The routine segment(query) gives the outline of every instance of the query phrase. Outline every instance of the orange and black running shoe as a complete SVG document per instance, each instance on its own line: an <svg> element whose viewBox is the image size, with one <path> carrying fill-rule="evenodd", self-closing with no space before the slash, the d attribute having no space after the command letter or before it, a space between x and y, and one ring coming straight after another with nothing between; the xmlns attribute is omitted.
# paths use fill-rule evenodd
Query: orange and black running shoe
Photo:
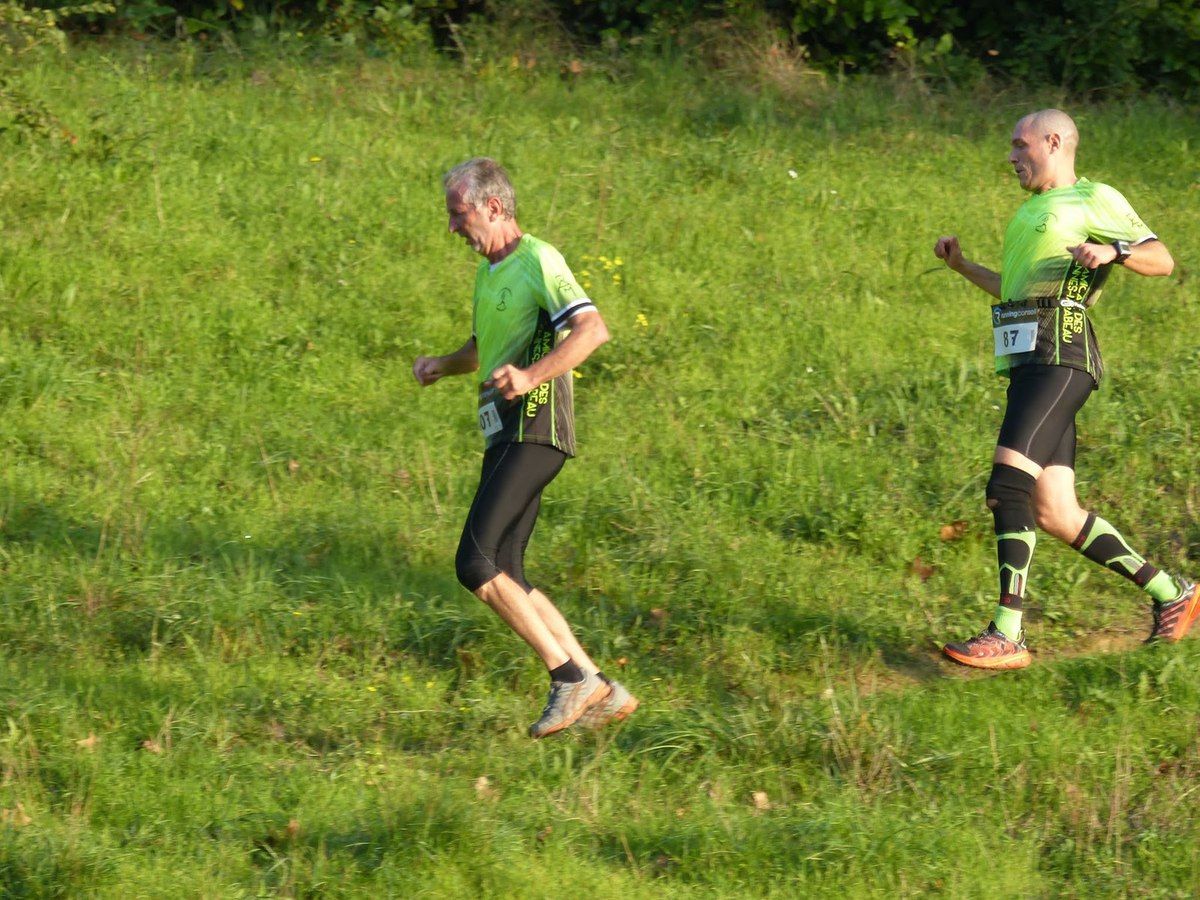
<svg viewBox="0 0 1200 900"><path fill-rule="evenodd" d="M1023 631L1016 641L1010 639L997 629L994 622L989 622L988 627L976 636L964 642L946 644L942 651L951 659L961 664L973 667L998 670L1023 668L1029 665L1031 658L1025 644Z"/></svg>
<svg viewBox="0 0 1200 900"><path fill-rule="evenodd" d="M1200 591L1195 583L1182 581L1182 594L1178 599L1165 603L1155 600L1153 607L1153 623L1152 630L1147 642L1167 641L1172 642L1182 639L1187 633L1200 612Z"/></svg>

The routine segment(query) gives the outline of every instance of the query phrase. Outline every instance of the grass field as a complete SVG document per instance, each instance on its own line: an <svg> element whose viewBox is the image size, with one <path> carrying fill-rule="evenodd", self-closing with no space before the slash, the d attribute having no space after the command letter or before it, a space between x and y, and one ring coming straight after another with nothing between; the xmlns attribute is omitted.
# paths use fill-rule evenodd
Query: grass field
<svg viewBox="0 0 1200 900"><path fill-rule="evenodd" d="M1012 121L1057 96L991 88L943 93L906 79L820 84L782 93L670 62L631 62L563 81L556 67L260 54L153 44L91 46L22 64L11 82L58 117L47 134L12 126L0 135L0 568L0 895L19 897L447 897L1194 896L1199 885L1200 644L1141 649L1149 606L1132 586L1045 538L1038 547L1027 618L1036 663L1024 672L981 678L940 661L937 646L985 625L994 603L994 546L983 496L1005 383L991 374L988 301L931 256L938 234L959 233L968 255L997 268L1003 227L1022 196L1005 162ZM473 256L445 231L440 173L480 152L503 159L516 178L523 227L562 248L614 332L576 381L581 453L549 490L529 558L531 575L562 607L599 660L641 696L643 708L622 728L534 743L523 734L545 697L541 666L453 577L453 554L481 453L468 378L420 391L408 372L415 355L451 351L468 335ZM1200 131L1196 111L1147 100L1131 106L1072 106L1083 134L1080 173L1118 186L1176 255L1176 274L1155 281L1117 272L1094 316L1111 374L1080 417L1080 495L1164 568L1200 571L1199 395Z"/></svg>

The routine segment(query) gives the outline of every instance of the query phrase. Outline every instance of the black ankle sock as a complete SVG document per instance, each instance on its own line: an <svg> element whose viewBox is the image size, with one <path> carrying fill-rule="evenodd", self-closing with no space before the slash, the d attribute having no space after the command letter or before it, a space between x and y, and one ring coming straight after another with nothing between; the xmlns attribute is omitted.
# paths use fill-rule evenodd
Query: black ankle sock
<svg viewBox="0 0 1200 900"><path fill-rule="evenodd" d="M567 661L558 667L551 669L549 673L552 681L575 683L583 681L585 676L582 670L572 659L568 659Z"/></svg>

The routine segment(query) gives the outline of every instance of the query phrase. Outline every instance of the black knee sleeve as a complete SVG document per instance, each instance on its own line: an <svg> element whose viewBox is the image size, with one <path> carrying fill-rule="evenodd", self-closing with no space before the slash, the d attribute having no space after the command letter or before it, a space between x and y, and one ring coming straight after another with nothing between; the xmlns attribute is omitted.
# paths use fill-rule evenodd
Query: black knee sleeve
<svg viewBox="0 0 1200 900"><path fill-rule="evenodd" d="M1032 494L1036 484L1036 478L1028 473L1009 465L995 464L986 488L986 496L994 516L996 534L1035 530L1035 520L1032 508Z"/></svg>
<svg viewBox="0 0 1200 900"><path fill-rule="evenodd" d="M477 547L468 530L462 536L455 559L456 575L460 583L472 593L494 578L500 571L494 563Z"/></svg>

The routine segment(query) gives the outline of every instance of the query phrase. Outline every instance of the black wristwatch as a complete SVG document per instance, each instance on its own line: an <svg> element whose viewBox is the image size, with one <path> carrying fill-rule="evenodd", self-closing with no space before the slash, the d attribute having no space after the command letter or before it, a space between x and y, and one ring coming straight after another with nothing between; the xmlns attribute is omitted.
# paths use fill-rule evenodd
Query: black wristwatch
<svg viewBox="0 0 1200 900"><path fill-rule="evenodd" d="M1117 254L1114 260L1115 263L1123 265L1130 256L1132 249L1131 245L1127 241L1117 240L1111 243Z"/></svg>

